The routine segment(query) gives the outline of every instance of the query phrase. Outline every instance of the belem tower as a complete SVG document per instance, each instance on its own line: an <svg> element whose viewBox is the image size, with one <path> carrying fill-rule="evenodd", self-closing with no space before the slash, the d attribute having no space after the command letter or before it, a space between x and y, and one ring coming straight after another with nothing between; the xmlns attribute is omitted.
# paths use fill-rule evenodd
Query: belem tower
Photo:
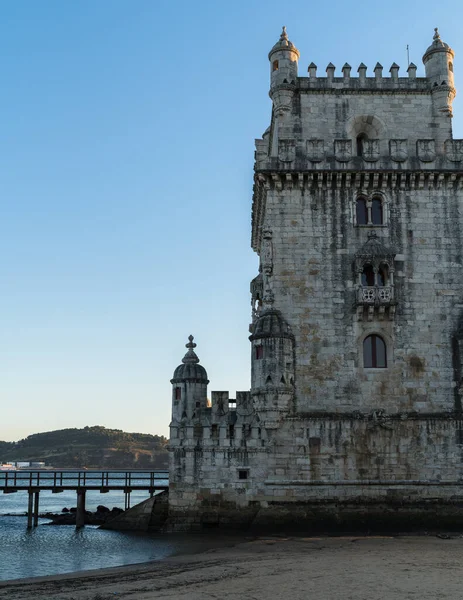
<svg viewBox="0 0 463 600"><path fill-rule="evenodd" d="M405 77L394 62L386 74L378 62L369 76L363 62L354 74L347 62L339 73L331 62L322 76L312 62L305 76L298 75L299 52L284 30L269 54L272 110L270 126L256 143L251 245L260 258L259 272L251 283L252 321L250 328L251 388L230 398L228 392L211 392L211 403L207 398L208 375L198 359L192 335L187 344L187 352L172 378L172 414L170 448L169 528L178 529L215 527L347 528L353 526L377 527L463 524L463 140L453 139L454 53L436 31L423 57L425 77L416 77L417 66L410 62Z"/></svg>

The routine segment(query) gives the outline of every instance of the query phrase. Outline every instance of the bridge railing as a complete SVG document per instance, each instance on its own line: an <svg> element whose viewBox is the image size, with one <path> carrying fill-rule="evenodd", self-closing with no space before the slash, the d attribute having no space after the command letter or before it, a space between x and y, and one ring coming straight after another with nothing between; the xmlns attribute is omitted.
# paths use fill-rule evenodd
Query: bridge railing
<svg viewBox="0 0 463 600"><path fill-rule="evenodd" d="M4 491L36 488L41 489L77 489L82 488L89 489L138 489L147 490L158 487L165 487L168 483L168 471L163 470L68 470L32 470L0 471L0 490Z"/></svg>

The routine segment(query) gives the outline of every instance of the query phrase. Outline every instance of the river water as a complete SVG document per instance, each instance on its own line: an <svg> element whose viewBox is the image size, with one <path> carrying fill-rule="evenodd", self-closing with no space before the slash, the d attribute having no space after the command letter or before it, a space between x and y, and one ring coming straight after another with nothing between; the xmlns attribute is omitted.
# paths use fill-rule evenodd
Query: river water
<svg viewBox="0 0 463 600"><path fill-rule="evenodd" d="M41 519L38 528L27 530L27 521L24 515L27 508L27 492L22 491L12 494L0 494L0 580L4 580L67 573L77 571L118 566L162 559L180 552L189 552L206 549L211 546L210 541L194 536L160 535L152 535L103 530L93 526L87 526L77 531L74 526L49 526L47 520ZM58 494L42 491L40 495L40 513L51 512L58 513L65 507L70 508L76 506L76 492L69 491ZM103 495L96 491L87 491L86 508L93 512L100 503L108 507L124 507L124 492L110 492ZM132 492L131 499L131 506L149 497L147 492Z"/></svg>

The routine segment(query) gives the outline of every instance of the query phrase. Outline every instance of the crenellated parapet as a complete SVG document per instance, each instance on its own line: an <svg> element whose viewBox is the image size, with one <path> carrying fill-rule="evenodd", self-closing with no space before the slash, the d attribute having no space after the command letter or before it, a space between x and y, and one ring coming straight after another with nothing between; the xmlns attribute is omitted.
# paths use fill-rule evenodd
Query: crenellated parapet
<svg viewBox="0 0 463 600"><path fill-rule="evenodd" d="M299 90L317 90L321 91L346 90L371 92L376 90L383 92L389 90L404 90L429 92L431 85L427 77L416 78L417 67L412 63L407 67L408 76L399 77L400 67L394 61L389 70L389 76L383 76L383 66L378 62L374 68L374 76L367 76L367 67L364 63L360 64L357 70L357 76L352 76L352 67L346 62L341 70L342 75L336 77L336 67L330 62L326 68L326 76L317 75L317 66L312 62L307 69L309 77L298 77L297 84Z"/></svg>

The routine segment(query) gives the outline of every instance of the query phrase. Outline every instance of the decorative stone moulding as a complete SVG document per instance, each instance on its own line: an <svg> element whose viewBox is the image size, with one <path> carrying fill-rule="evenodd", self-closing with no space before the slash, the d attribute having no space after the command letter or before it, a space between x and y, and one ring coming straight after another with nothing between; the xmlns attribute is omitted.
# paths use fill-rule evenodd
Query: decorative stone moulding
<svg viewBox="0 0 463 600"><path fill-rule="evenodd" d="M417 140L417 154L420 161L425 162L431 162L435 160L436 156L435 145L435 141L432 139L428 139L424 140Z"/></svg>
<svg viewBox="0 0 463 600"><path fill-rule="evenodd" d="M446 140L444 148L445 154L447 159L452 162L461 162L463 159L463 140Z"/></svg>
<svg viewBox="0 0 463 600"><path fill-rule="evenodd" d="M347 162L351 160L352 156L352 141L350 140L340 139L342 140L334 140L334 149L335 157L338 162Z"/></svg>
<svg viewBox="0 0 463 600"><path fill-rule="evenodd" d="M279 139L278 144L278 153L279 159L283 162L291 162L295 160L296 156L296 143L294 139Z"/></svg>
<svg viewBox="0 0 463 600"><path fill-rule="evenodd" d="M306 141L306 149L308 160L315 162L320 162L324 160L325 155L324 144L324 140L320 139L311 139Z"/></svg>
<svg viewBox="0 0 463 600"><path fill-rule="evenodd" d="M408 154L407 139L391 139L389 142L389 147L390 155L391 159L395 162L403 162L408 159Z"/></svg>
<svg viewBox="0 0 463 600"><path fill-rule="evenodd" d="M380 152L379 139L374 139L370 140L363 140L363 150L362 155L365 161L370 162L376 162L380 157Z"/></svg>

